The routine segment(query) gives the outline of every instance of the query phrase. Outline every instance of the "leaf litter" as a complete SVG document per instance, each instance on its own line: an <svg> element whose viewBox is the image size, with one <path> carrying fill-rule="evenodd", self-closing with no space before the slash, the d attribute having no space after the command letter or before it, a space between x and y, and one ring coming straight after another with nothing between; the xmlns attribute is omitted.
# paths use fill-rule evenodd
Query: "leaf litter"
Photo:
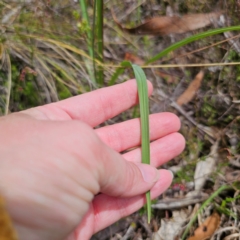
<svg viewBox="0 0 240 240"><path fill-rule="evenodd" d="M180 16L163 16L155 17L145 21L144 23L137 26L133 28L127 28L123 27L117 19L113 11L112 12L112 16L115 22L121 30L125 32L130 34L141 35L161 35L180 34L191 31L208 26L213 23L217 21L222 14L221 12L213 12L205 14L191 14Z"/></svg>
<svg viewBox="0 0 240 240"><path fill-rule="evenodd" d="M193 236L190 237L186 240L204 240L208 239L212 236L219 226L220 222L220 218L219 214L215 212L204 221L194 232Z"/></svg>
<svg viewBox="0 0 240 240"><path fill-rule="evenodd" d="M188 87L181 96L180 95L176 102L181 106L181 105L189 103L193 98L195 95L197 91L200 87L204 76L204 72L202 71L200 71L196 76L194 80L190 83Z"/></svg>

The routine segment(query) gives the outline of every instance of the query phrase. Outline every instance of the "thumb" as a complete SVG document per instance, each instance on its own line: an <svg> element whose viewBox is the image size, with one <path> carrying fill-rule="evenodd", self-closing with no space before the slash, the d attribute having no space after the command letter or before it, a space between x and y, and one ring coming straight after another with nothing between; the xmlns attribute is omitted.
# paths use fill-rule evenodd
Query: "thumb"
<svg viewBox="0 0 240 240"><path fill-rule="evenodd" d="M100 190L101 192L111 196L129 197L145 193L146 192L151 189L158 180L160 175L157 169L147 164L135 163L127 161L118 153L111 149L106 146L108 152L105 156L104 162L104 166L99 176Z"/></svg>

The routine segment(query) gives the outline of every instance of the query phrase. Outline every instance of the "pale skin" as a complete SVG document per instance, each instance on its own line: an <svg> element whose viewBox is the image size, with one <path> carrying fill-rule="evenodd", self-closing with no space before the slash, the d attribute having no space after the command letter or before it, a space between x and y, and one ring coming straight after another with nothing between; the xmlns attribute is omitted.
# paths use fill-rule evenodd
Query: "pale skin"
<svg viewBox="0 0 240 240"><path fill-rule="evenodd" d="M155 169L180 154L184 148L185 142L181 134L177 133L180 127L180 121L176 115L169 113L158 113L150 116L151 159L151 167L141 163L140 140L140 119L135 119L96 129L94 127L137 104L137 89L135 80L131 80L124 83L95 91L55 103L31 109L0 118L0 194L5 198L7 207L15 228L20 239L43 240L81 240L90 239L93 234L122 218L136 211L144 205L146 191L151 190L151 197L155 198L165 191L170 185L172 180L172 174L167 170ZM148 82L149 96L152 91L152 85ZM124 154L119 153L135 147L138 147Z"/></svg>

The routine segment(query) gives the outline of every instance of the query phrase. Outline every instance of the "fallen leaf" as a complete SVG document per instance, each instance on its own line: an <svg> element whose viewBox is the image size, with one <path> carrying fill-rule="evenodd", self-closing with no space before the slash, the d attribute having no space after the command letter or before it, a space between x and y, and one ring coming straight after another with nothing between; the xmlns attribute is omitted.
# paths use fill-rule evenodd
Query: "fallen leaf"
<svg viewBox="0 0 240 240"><path fill-rule="evenodd" d="M217 141L213 144L215 145L212 145L210 154L205 158L207 159L202 160L197 163L194 175L194 181L195 189L196 191L200 191L203 187L207 180L207 179L212 172L214 172L215 168L216 168L217 162L219 158L218 149L219 145L219 141Z"/></svg>
<svg viewBox="0 0 240 240"><path fill-rule="evenodd" d="M167 81L169 83L173 83L177 81L177 78L175 76L168 73L163 72L158 70L157 71L156 69L155 74L161 77Z"/></svg>
<svg viewBox="0 0 240 240"><path fill-rule="evenodd" d="M176 210L174 211L172 211L172 218L168 219L161 219L161 226L158 231L154 233L152 239L155 240L175 240L177 236L178 236L182 229L182 225L184 224L187 219L188 215L187 211L183 210L178 211Z"/></svg>
<svg viewBox="0 0 240 240"><path fill-rule="evenodd" d="M130 61L131 63L139 65L144 65L144 60L140 58L139 57L134 55L134 54L127 52L125 54L124 60Z"/></svg>
<svg viewBox="0 0 240 240"><path fill-rule="evenodd" d="M195 78L190 84L183 94L181 94L179 98L177 100L178 105L182 106L180 105L186 104L192 100L195 95L197 91L200 87L204 76L204 72L202 71L200 71L196 76Z"/></svg>
<svg viewBox="0 0 240 240"><path fill-rule="evenodd" d="M217 229L220 223L220 218L219 214L215 212L205 220L203 224L202 224L194 231L194 235L187 239L190 240L205 240L210 238L214 233Z"/></svg>
<svg viewBox="0 0 240 240"><path fill-rule="evenodd" d="M112 16L115 22L121 30L130 34L143 35L167 35L176 33L178 34L183 33L201 28L209 25L214 22L216 22L222 13L220 12L213 12L205 14L190 14L182 16L183 17L177 16L167 16L155 17L148 20L144 23L133 28L127 28L123 27L116 17L112 10Z"/></svg>

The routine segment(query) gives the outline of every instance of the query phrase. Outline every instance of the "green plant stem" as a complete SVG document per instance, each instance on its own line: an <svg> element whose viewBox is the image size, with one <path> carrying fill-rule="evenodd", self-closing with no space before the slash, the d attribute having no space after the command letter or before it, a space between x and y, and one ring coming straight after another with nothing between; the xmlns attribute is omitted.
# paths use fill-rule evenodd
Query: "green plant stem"
<svg viewBox="0 0 240 240"><path fill-rule="evenodd" d="M87 24L87 28L91 29L90 28L90 23L88 14L87 10L87 6L85 0L79 0L80 8L81 6L83 19ZM90 30L88 30L87 33L87 39L89 55L92 57L93 57L93 51L91 43L92 43L92 34Z"/></svg>
<svg viewBox="0 0 240 240"><path fill-rule="evenodd" d="M96 20L97 40L97 45L96 56L99 62L103 63L103 44L104 46L103 37L103 7L104 5L103 0L95 0L96 8ZM96 76L97 78L97 83L101 86L103 85L104 81L104 76L103 67L101 66L97 66Z"/></svg>
<svg viewBox="0 0 240 240"><path fill-rule="evenodd" d="M90 29L90 27L89 14L88 16L86 1L84 0L79 0L79 2L82 12L82 16L83 20L87 23L87 29ZM94 49L92 47L92 43L93 35L91 31L92 30L87 30L87 45L90 58L93 59L94 57ZM84 59L84 61L86 64L87 69L91 79L94 83L96 82L91 66L90 67L88 59Z"/></svg>

